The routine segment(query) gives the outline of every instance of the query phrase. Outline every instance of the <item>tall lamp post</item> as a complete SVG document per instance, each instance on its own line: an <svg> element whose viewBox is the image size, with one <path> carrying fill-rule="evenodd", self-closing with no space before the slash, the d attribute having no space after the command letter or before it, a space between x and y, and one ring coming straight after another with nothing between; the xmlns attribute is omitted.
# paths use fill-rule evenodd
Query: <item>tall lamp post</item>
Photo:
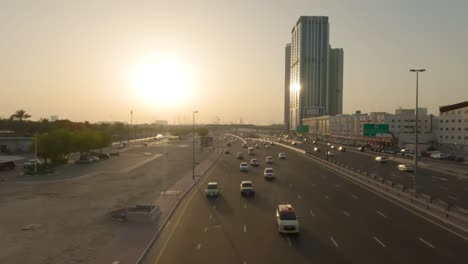
<svg viewBox="0 0 468 264"><path fill-rule="evenodd" d="M415 72L416 74L416 97L415 118L415 145L414 166L414 196L416 196L416 181L418 162L418 134L419 130L418 109L418 82L419 74L420 72L424 72L427 70L423 69L410 69L410 72Z"/></svg>
<svg viewBox="0 0 468 264"><path fill-rule="evenodd" d="M192 152L193 150L192 155L192 180L194 180L195 176L195 114L199 112L197 111L193 111L193 115L192 132L192 141L193 143Z"/></svg>

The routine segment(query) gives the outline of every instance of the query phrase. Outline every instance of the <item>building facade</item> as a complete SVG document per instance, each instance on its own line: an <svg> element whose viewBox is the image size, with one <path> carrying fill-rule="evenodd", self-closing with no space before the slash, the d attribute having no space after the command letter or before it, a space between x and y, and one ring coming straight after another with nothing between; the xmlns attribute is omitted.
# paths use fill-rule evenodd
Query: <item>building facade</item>
<svg viewBox="0 0 468 264"><path fill-rule="evenodd" d="M330 46L330 51L329 58L330 56L329 71L328 99L328 115L336 115L342 113L343 97L343 53L344 55L343 49L338 49L340 48L332 49Z"/></svg>
<svg viewBox="0 0 468 264"><path fill-rule="evenodd" d="M291 55L291 45L290 43L286 45L285 50L285 89L284 116L284 125L286 130L289 130L290 122L289 123L290 115L290 88L289 90L290 82L290 75Z"/></svg>
<svg viewBox="0 0 468 264"><path fill-rule="evenodd" d="M291 35L291 42L289 98L290 102L289 117L289 126L290 130L295 130L298 126L302 125L302 119L307 118L325 115L331 113L337 114L342 112L343 53L343 49L331 49L329 43L329 22L328 17L322 16L301 16L293 28ZM332 90L331 92L329 82L333 81ZM331 63L330 59L331 52L334 56ZM332 62L334 67L330 68ZM334 71L332 75L331 70Z"/></svg>
<svg viewBox="0 0 468 264"><path fill-rule="evenodd" d="M438 144L441 149L448 153L461 154L468 154L468 101L439 107L440 115L438 121L438 127L436 135Z"/></svg>

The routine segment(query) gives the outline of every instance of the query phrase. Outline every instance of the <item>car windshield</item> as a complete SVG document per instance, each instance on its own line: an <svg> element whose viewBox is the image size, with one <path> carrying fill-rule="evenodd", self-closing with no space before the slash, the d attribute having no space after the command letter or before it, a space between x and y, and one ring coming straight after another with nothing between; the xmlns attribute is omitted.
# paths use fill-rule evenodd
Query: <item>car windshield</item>
<svg viewBox="0 0 468 264"><path fill-rule="evenodd" d="M268 173L272 173L273 171L273 169L266 169L265 172Z"/></svg>
<svg viewBox="0 0 468 264"><path fill-rule="evenodd" d="M209 184L207 188L208 189L217 189L218 186L214 184Z"/></svg>
<svg viewBox="0 0 468 264"><path fill-rule="evenodd" d="M242 186L245 187L251 187L254 185L251 183L243 183Z"/></svg>
<svg viewBox="0 0 468 264"><path fill-rule="evenodd" d="M280 220L296 220L297 218L296 219L296 214L294 212L290 211L281 211L280 214Z"/></svg>

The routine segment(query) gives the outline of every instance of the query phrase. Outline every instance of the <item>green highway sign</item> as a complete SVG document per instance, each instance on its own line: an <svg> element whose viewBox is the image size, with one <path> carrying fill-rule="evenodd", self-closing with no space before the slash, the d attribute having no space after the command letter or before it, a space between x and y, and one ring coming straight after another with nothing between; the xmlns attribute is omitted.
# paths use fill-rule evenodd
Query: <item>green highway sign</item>
<svg viewBox="0 0 468 264"><path fill-rule="evenodd" d="M388 136L389 134L389 125L387 124L364 124L363 126L364 130L363 135L365 137L377 137Z"/></svg>
<svg viewBox="0 0 468 264"><path fill-rule="evenodd" d="M301 133L307 133L309 132L309 128L310 127L306 126L302 125L304 126L297 126L296 128L296 132Z"/></svg>

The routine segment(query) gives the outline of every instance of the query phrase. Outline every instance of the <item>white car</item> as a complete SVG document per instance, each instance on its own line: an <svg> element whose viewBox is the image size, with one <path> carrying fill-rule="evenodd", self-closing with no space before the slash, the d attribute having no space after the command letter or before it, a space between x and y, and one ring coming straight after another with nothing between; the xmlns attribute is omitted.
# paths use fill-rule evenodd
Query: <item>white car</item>
<svg viewBox="0 0 468 264"><path fill-rule="evenodd" d="M253 185L252 181L242 181L240 185L240 191L242 196L255 195L254 183Z"/></svg>
<svg viewBox="0 0 468 264"><path fill-rule="evenodd" d="M275 174L273 168L265 168L264 171L264 178L267 179L273 179L275 178Z"/></svg>
<svg viewBox="0 0 468 264"><path fill-rule="evenodd" d="M209 197L217 197L219 195L219 191L218 184L217 182L209 182L205 191L206 196Z"/></svg>
<svg viewBox="0 0 468 264"><path fill-rule="evenodd" d="M439 152L440 153L432 153L430 156L431 158L436 159L445 159L448 157L444 154Z"/></svg>
<svg viewBox="0 0 468 264"><path fill-rule="evenodd" d="M240 171L248 171L248 163L246 162L241 162L240 165Z"/></svg>
<svg viewBox="0 0 468 264"><path fill-rule="evenodd" d="M88 156L95 162L100 160L99 157L95 156Z"/></svg>
<svg viewBox="0 0 468 264"><path fill-rule="evenodd" d="M279 159L286 159L286 154L284 153L279 153L278 155Z"/></svg>
<svg viewBox="0 0 468 264"><path fill-rule="evenodd" d="M406 164L402 164L398 165L398 170L406 172L414 172L414 167L412 165Z"/></svg>
<svg viewBox="0 0 468 264"><path fill-rule="evenodd" d="M299 222L294 209L290 204L279 204L276 210L276 217L278 232L283 233L299 233L300 229L300 227Z"/></svg>
<svg viewBox="0 0 468 264"><path fill-rule="evenodd" d="M273 158L271 156L267 156L265 160L267 162L265 163L272 164L273 162Z"/></svg>
<svg viewBox="0 0 468 264"><path fill-rule="evenodd" d="M248 150L248 155L254 155L254 148L253 147L249 147Z"/></svg>
<svg viewBox="0 0 468 264"><path fill-rule="evenodd" d="M244 157L242 153L237 153L237 159L238 159L242 160Z"/></svg>
<svg viewBox="0 0 468 264"><path fill-rule="evenodd" d="M387 159L387 157L385 156L377 156L375 159L376 162L381 163L386 163Z"/></svg>

